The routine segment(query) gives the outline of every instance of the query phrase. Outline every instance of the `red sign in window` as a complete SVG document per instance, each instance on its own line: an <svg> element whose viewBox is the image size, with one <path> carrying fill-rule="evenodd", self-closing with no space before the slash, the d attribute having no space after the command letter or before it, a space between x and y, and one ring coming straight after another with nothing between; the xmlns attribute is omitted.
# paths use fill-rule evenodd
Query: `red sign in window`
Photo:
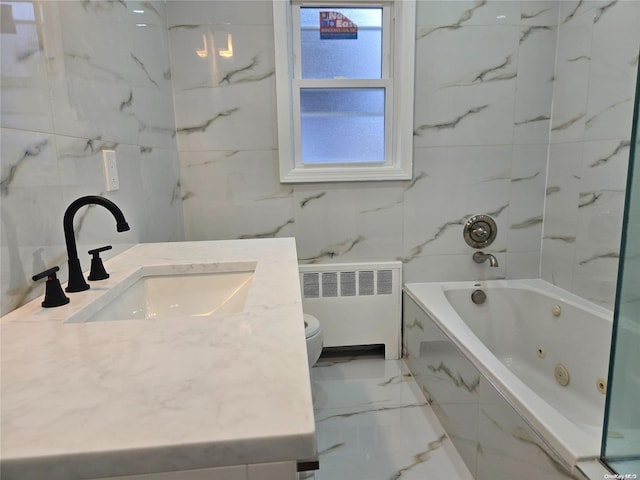
<svg viewBox="0 0 640 480"><path fill-rule="evenodd" d="M339 12L333 11L323 11L319 13L320 33L320 39L357 39L358 28L356 24L347 17Z"/></svg>

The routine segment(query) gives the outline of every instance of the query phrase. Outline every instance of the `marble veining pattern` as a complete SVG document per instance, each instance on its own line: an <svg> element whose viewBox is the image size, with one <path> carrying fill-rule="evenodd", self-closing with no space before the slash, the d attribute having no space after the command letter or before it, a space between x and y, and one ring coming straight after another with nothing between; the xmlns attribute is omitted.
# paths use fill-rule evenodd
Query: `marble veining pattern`
<svg viewBox="0 0 640 480"><path fill-rule="evenodd" d="M571 176L567 185L557 183L553 175L545 186L549 139L571 139L581 127L595 140L602 137L611 122L628 126L630 104L629 81L615 82L615 94L608 105L609 86L598 91L586 81L590 68L611 54L612 44L604 39L610 22L629 16L617 28L630 29L635 8L626 2L490 2L428 2L418 2L417 11L414 180L386 189L380 184L355 186L364 197L353 196L354 184L294 186L290 195L274 187L271 175L263 178L263 195L230 194L224 210L205 205L211 193L205 182L182 178L187 238L236 238L254 235L296 235L301 262L320 262L376 258L398 258L405 259L404 280L423 280L536 277L540 274L541 238L567 245L566 239L582 237L578 231L554 231L552 227L560 218L554 210L557 200L544 212L545 188L563 188L562 196L615 189L596 185L573 192ZM273 97L270 10L264 5L252 4L252 18L243 18L230 2L201 6L196 2L169 2L167 8L172 56L180 65L175 90L179 129L202 126L217 112L241 109L212 123L219 132L182 133L181 164L192 165L191 156L218 155L222 149L248 152L275 146L272 126L275 122L275 107L261 101ZM473 264L461 239L460 218L478 212L492 212L507 204L499 219L501 234L493 253L499 255L500 268L490 270ZM184 53L195 47L204 49L203 35L218 42L228 33L242 40L244 48L232 65L217 60L214 76L205 67L212 64ZM261 97L250 105L253 117L273 120L269 122L244 121L246 135L227 134L234 116L246 113L248 85ZM634 41L624 40L626 47L613 57L616 64L632 66L638 51L632 53ZM455 175L448 175L451 158L464 158L478 165L480 176L471 168L458 168ZM208 116L198 113L199 104L205 105L225 91L225 98L209 108ZM582 241L574 241L582 259L590 258ZM261 223L249 233L244 226L248 221ZM499 166L489 159L488 151L497 153ZM402 230L401 238L392 239L387 232ZM585 101L574 102L571 97L584 94ZM483 189L483 182L493 183L491 191ZM564 220L564 230L577 222ZM238 169L238 174L252 177L252 173ZM441 148L450 155L449 160L436 149ZM550 258L544 265L561 265ZM605 159L615 148L594 160ZM438 227L448 226L438 237Z"/></svg>
<svg viewBox="0 0 640 480"><path fill-rule="evenodd" d="M640 5L636 2L606 2L574 1L560 3L558 46L549 156L547 192L542 249L541 277L559 286L610 308L614 303L627 166L629 151L630 119L632 115L634 84L638 67L633 62L640 45L640 33L637 28L626 28L640 21ZM627 32L623 40L617 33L621 29Z"/></svg>
<svg viewBox="0 0 640 480"><path fill-rule="evenodd" d="M0 143L2 147L0 183L2 218L1 263L2 315L43 293L44 284L31 282L31 275L57 265L61 266L60 279L66 281L66 255L62 225L63 211L71 201L82 195L104 195L120 206L133 230L119 235L100 209L84 208L76 218L76 231L82 266L89 268L88 249L110 244L114 246L107 258L141 241L167 241L183 239L182 207L179 190L179 172L164 1L124 1L117 2L4 2L2 7L11 10L16 24L15 34L2 32ZM106 193L102 160L102 149L115 150L120 180L120 190Z"/></svg>
<svg viewBox="0 0 640 480"><path fill-rule="evenodd" d="M65 174L92 187L71 190L95 194L105 190L96 176L100 148L114 148L124 154L135 185L144 184L143 192L130 191L131 185L110 195L139 219L133 240L217 239L296 236L301 260L318 262L405 258L405 281L452 280L488 278L553 277L563 287L611 306L616 267L608 262L601 279L578 262L615 250L590 237L596 217L618 233L625 181L581 184L589 165L613 165L616 172L625 172L638 56L639 2L607 1L417 1L414 179L406 182L280 186L278 180L272 7L270 1L214 2L189 1L45 2L39 19L34 14L16 27L18 35L3 35L1 124L4 149L0 191L8 216L20 202L9 197L41 195L46 184L48 200L36 201L62 211L70 183ZM506 205L499 219L498 270L473 264L457 223L464 215L490 212ZM3 243L3 259L28 265L33 252L41 247L47 266L60 256L58 226L18 228L10 251ZM28 291L28 276L21 279L3 267L3 299L7 299L7 280L11 275L12 290ZM52 151L55 163L62 143L60 174L36 167L36 161ZM592 198L588 192L606 192L594 204L578 207ZM415 250L448 223L449 227L435 240ZM3 301L3 313L17 306L14 300ZM19 193L16 187L26 181L32 191ZM87 162L72 162L70 155L86 155ZM30 2L4 2L29 9ZM155 213L146 217L142 211L151 204ZM25 217L39 219L36 206ZM233 56L219 55L227 51L232 38ZM21 134L33 135L28 141L16 140ZM153 192L151 178L161 181ZM146 177L137 171L155 169ZM571 245L560 238L576 238ZM22 257L12 257L23 247Z"/></svg>
<svg viewBox="0 0 640 480"><path fill-rule="evenodd" d="M217 241L211 242L159 243L137 245L104 263L111 276L101 286L74 295L71 303L56 309L42 309L39 298L2 318L2 477L59 480L95 478L302 459L315 455L314 429L294 239ZM243 312L213 317L163 318L98 322L64 323L73 316L92 316L107 299L105 295L148 265L173 274L255 269ZM255 392L260 391L260 409L255 409Z"/></svg>
<svg viewBox="0 0 640 480"><path fill-rule="evenodd" d="M417 2L417 77L414 178L411 182L365 184L296 185L286 190L278 186L275 169L257 179L247 163L242 165L240 159L251 154L263 169L275 157L275 105L264 101L274 97L271 12L264 2L252 2L248 17L230 2L182 2L167 3L167 19L174 74L174 92L182 173L181 185L185 208L185 236L192 239L295 235L302 262L330 262L380 258L406 258L405 279L428 275L423 279L489 277L537 276L541 248L528 238L541 234L540 224L525 222L542 216L545 148L548 143L555 44L558 7L557 2ZM498 272L473 265L462 241L460 218L482 211L494 212L507 205L500 215L501 236L494 252L501 256ZM218 172L229 172L228 167L205 170L195 164L221 158L227 152L236 151L233 184L244 181L258 189L260 196L240 188L234 191L224 186L225 196L218 195ZM458 168L458 176L448 175L447 160L433 149L439 147L477 164L477 169ZM229 34L234 38L234 60L211 57L211 38L219 49ZM416 258L414 248L435 235L423 230L452 223L442 236L424 246ZM219 117L204 128L218 113L234 111L228 116ZM509 181L536 174L531 181ZM511 232L510 225L529 226ZM491 160L491 152L498 152L498 161ZM484 171L479 179L470 172ZM526 201L535 193L537 201Z"/></svg>
<svg viewBox="0 0 640 480"><path fill-rule="evenodd" d="M355 480L383 479L388 480L411 480L439 476L459 480L469 480L473 478L462 462L451 441L438 422L412 376L403 361L387 360L370 356L323 358L311 369L312 389L316 422L320 470L300 475L300 479L329 480L344 478Z"/></svg>

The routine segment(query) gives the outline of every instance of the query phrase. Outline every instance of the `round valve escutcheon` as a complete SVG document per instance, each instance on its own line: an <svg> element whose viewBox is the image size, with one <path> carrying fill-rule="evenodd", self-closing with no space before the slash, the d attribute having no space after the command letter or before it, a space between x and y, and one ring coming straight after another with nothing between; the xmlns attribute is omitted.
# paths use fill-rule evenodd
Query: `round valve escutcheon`
<svg viewBox="0 0 640 480"><path fill-rule="evenodd" d="M463 235L465 240L468 245L474 248L483 248L491 244L495 240L497 233L497 226L495 221L490 216L482 214L475 215L468 219L463 228Z"/></svg>

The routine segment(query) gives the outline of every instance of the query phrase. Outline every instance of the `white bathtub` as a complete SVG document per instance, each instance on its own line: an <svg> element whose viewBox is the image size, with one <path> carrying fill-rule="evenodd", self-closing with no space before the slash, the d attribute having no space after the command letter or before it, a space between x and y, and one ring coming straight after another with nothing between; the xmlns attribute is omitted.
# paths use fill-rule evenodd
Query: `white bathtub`
<svg viewBox="0 0 640 480"><path fill-rule="evenodd" d="M578 461L599 456L604 410L605 394L598 390L598 382L607 378L612 320L611 312L541 280L428 283L405 284L405 292L511 406L543 441L546 447L560 457L561 463L573 469ZM570 377L568 385L562 387L553 376L557 364L565 365ZM477 305L471 301L471 292L482 289L488 295L485 304ZM406 325L413 320L405 319L405 347L411 342L411 335L424 334L425 329L415 334ZM420 346L408 355L418 356ZM559 306L560 314L556 316L552 310Z"/></svg>

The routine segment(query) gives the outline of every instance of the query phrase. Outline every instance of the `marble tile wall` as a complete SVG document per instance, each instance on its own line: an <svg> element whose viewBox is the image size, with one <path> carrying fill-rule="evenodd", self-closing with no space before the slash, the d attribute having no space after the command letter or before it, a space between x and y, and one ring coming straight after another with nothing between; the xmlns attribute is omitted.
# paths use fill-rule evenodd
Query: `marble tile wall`
<svg viewBox="0 0 640 480"><path fill-rule="evenodd" d="M1 36L1 178L0 182L2 315L43 292L43 285L31 283L31 275L56 265L62 266L60 278L66 280L66 257L62 221L66 206L78 196L102 194L120 206L131 225L131 231L117 234L109 214L100 207L82 209L76 217L78 248L83 266L89 268L87 249L113 243L114 249L106 258L136 242L181 240L183 234L179 172L164 1L13 2L3 0ZM120 184L119 191L105 193L101 149L111 149L116 151Z"/></svg>
<svg viewBox="0 0 640 480"><path fill-rule="evenodd" d="M539 276L540 250L558 11L558 2L522 1L418 1L417 14L414 179L410 182L349 183L281 185L278 180L273 34L271 2L205 2L168 0L167 9L180 160L186 237L191 240L280 236L295 236L300 260L305 263L402 259L406 281ZM474 213L492 213L501 228L493 251L501 264L497 269L475 264L462 237L462 223ZM233 58L221 56L220 50L228 50L228 37L233 39Z"/></svg>
<svg viewBox="0 0 640 480"><path fill-rule="evenodd" d="M294 219L293 187L279 184L277 149L273 31L271 1L222 1L210 2L188 1L167 1L168 30L172 63L178 145L180 153L182 192L186 238L191 240L291 236L296 234Z"/></svg>
<svg viewBox="0 0 640 480"><path fill-rule="evenodd" d="M409 182L280 185L278 180L272 4L269 0L200 2L189 0L146 2L98 0L83 2L2 2L15 8L15 35L3 22L2 45L2 312L8 311L34 295L28 279L35 270L64 260L59 218L38 211L61 211L75 195L102 192L100 148L116 148L123 185L120 191L107 194L129 211L136 230L112 238L93 227L81 235L80 242L107 242L129 244L137 241L295 236L301 262L403 259L405 281L540 277L609 306L614 291L635 66L638 61L638 2L534 1L417 1L414 179ZM493 213L501 230L491 250L501 262L497 270L473 263L461 233L462 222L473 213Z"/></svg>
<svg viewBox="0 0 640 480"><path fill-rule="evenodd" d="M555 84L554 90L542 252L541 278L612 309L615 298L627 170L630 148L631 125L640 41L640 3L623 1L612 2L560 1Z"/></svg>

